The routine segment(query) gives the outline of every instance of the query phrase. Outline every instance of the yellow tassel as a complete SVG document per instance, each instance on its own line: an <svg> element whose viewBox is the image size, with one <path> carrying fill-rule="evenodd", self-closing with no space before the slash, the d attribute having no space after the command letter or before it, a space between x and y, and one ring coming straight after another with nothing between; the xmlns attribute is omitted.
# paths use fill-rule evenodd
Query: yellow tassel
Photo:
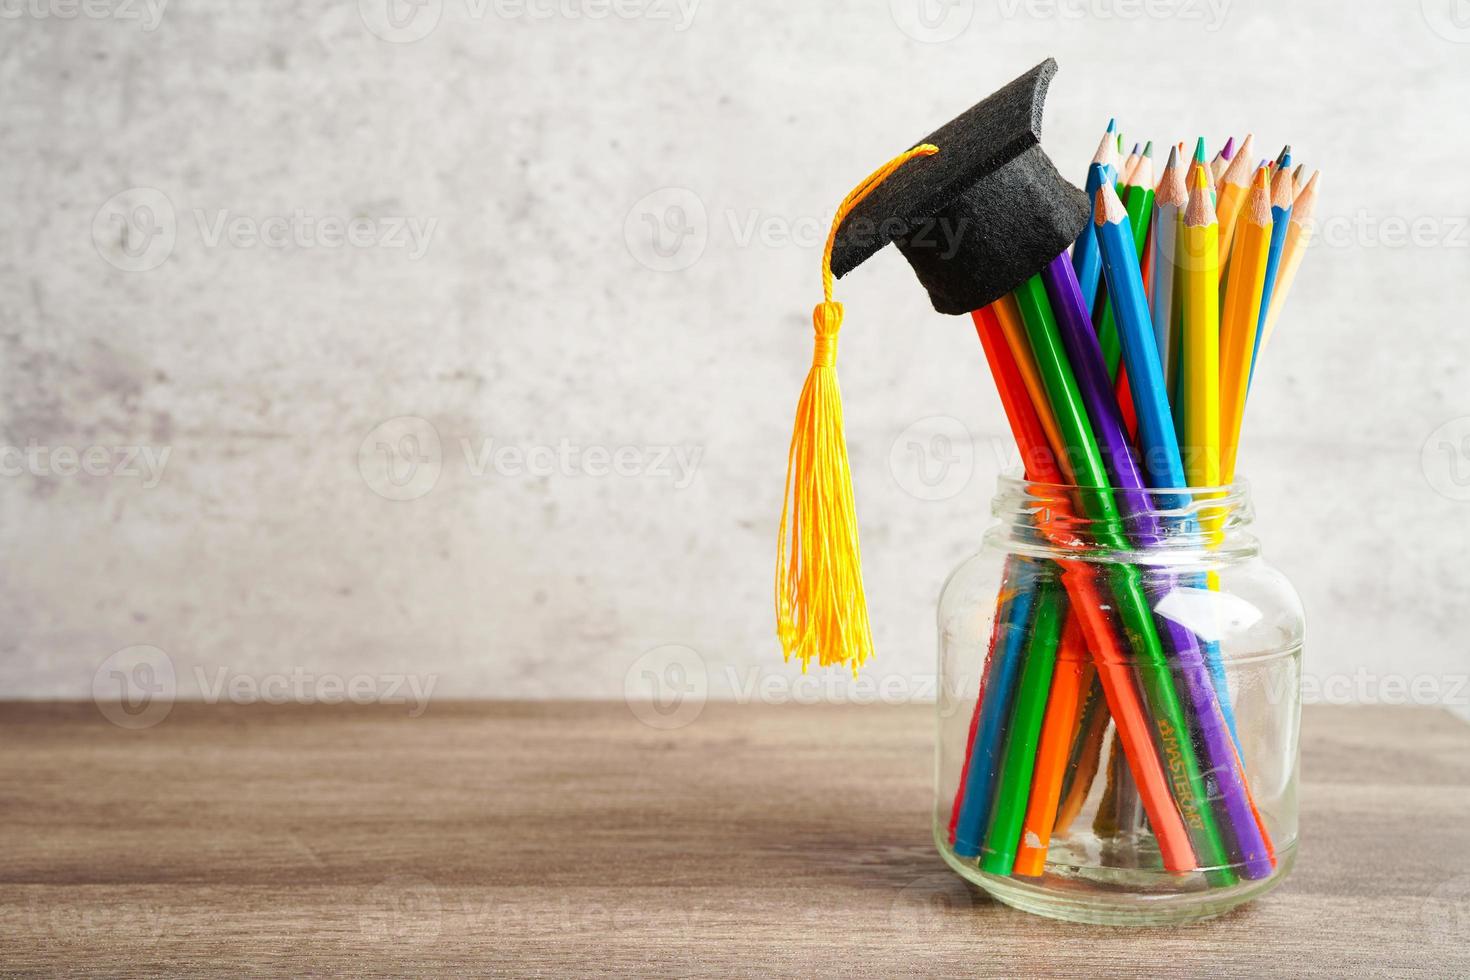
<svg viewBox="0 0 1470 980"><path fill-rule="evenodd" d="M800 658L804 672L814 656L820 665L846 664L855 672L872 654L872 642L862 577L859 538L839 387L835 369L837 336L843 321L843 305L832 300L831 255L837 230L850 211L896 169L913 158L935 154L939 149L926 143L901 154L873 173L844 199L834 218L822 259L824 301L814 309L815 344L813 361L799 400L789 454L783 507L778 540L775 591L778 636L786 659Z"/></svg>

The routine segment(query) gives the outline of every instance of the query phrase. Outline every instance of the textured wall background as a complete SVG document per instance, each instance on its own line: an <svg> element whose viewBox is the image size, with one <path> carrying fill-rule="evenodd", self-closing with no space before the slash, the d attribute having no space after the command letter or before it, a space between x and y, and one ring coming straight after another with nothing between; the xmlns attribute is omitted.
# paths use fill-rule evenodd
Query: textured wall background
<svg viewBox="0 0 1470 980"><path fill-rule="evenodd" d="M1470 587L1470 340L1466 337L1470 26L1452 4L1156 0L781 2L774 0L455 0L271 3L18 0L0 10L0 186L7 202L0 251L0 461L0 686L6 696L85 696L140 644L165 651L182 697L290 682L309 699L333 676L383 696L400 673L444 696L616 696L671 644L693 649L714 695L780 697L784 683L769 610L774 537L792 408L808 361L820 244L835 201L872 166L1050 53L1061 63L1047 118L1047 149L1078 182L1107 117L1159 142L1255 129L1263 156L1287 140L1324 175L1319 234L1255 392L1241 469L1253 478L1267 553L1302 589L1312 622L1306 671L1328 699L1466 701L1465 595ZM978 542L1006 431L970 324L933 315L903 261L891 252L838 287L850 310L841 360L879 659L868 676L920 697L933 660L933 601L946 572ZM951 474L935 494L916 483L907 443L954 436Z"/></svg>

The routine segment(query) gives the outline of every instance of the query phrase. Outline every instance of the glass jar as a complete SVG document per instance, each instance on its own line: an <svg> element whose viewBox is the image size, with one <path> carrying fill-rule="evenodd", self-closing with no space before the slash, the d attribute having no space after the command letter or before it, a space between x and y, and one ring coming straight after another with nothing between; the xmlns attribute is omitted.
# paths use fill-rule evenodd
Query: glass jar
<svg viewBox="0 0 1470 980"><path fill-rule="evenodd" d="M1113 490L1057 486L1002 476L991 508L999 522L985 533L982 548L951 574L939 601L939 723L934 833L941 855L958 873L1006 904L1043 915L1082 922L1149 925L1215 916L1270 889L1290 871L1296 852L1298 731L1304 620L1299 598L1286 578L1261 560L1259 543L1247 530L1252 515L1246 486L1151 492L1154 511L1119 518Z"/></svg>

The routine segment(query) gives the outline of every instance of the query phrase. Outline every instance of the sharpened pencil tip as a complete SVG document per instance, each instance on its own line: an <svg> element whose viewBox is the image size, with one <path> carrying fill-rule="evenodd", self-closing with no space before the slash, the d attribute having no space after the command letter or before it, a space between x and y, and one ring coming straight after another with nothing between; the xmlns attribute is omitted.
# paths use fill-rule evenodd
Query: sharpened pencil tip
<svg viewBox="0 0 1470 980"><path fill-rule="evenodd" d="M1171 147L1166 165L1166 169L1176 168L1178 159L1178 147Z"/></svg>
<svg viewBox="0 0 1470 980"><path fill-rule="evenodd" d="M1153 148L1153 144L1151 140L1147 141L1141 154L1146 157L1152 158Z"/></svg>
<svg viewBox="0 0 1470 980"><path fill-rule="evenodd" d="M1195 161L1202 164L1206 162L1206 146L1204 138L1202 136L1197 139L1194 157Z"/></svg>
<svg viewBox="0 0 1470 980"><path fill-rule="evenodd" d="M1289 167L1291 164L1291 145L1286 144L1278 157L1276 162L1278 167Z"/></svg>
<svg viewBox="0 0 1470 980"><path fill-rule="evenodd" d="M1233 136L1228 138L1224 146L1221 151L1221 155L1224 159L1229 160L1233 158L1235 142Z"/></svg>
<svg viewBox="0 0 1470 980"><path fill-rule="evenodd" d="M1106 131L1108 133L1112 133L1116 131L1116 118L1110 118Z"/></svg>

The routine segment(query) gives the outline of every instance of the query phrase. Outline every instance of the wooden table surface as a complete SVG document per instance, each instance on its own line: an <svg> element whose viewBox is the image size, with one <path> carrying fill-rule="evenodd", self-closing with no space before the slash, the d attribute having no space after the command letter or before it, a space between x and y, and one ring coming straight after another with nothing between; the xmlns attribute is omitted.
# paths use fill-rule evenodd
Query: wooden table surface
<svg viewBox="0 0 1470 980"><path fill-rule="evenodd" d="M644 726L624 704L436 703L419 719L399 707L178 705L158 726L135 732L114 727L90 704L0 704L0 974L377 975L455 971L545 976L610 972L668 975L1267 976L1470 976L1470 726L1432 709L1307 708L1304 719L1301 855L1291 879L1264 900L1211 922L1172 930L1070 926L1017 913L973 892L943 866L929 838L932 710L921 706L707 706L693 724L669 733Z"/></svg>

